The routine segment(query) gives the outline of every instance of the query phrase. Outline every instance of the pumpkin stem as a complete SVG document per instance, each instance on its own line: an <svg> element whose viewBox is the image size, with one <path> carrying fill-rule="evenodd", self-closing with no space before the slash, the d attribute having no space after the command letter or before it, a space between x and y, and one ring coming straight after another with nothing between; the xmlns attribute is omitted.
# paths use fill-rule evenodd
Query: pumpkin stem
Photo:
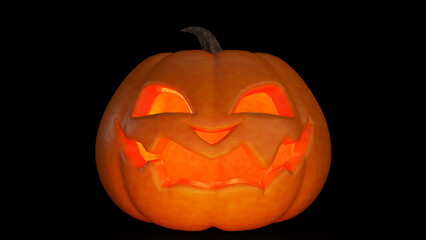
<svg viewBox="0 0 426 240"><path fill-rule="evenodd" d="M194 34L198 39L200 43L201 47L202 50L210 52L211 54L215 54L221 51L222 51L220 44L211 32L203 28L194 26L195 27L190 27L182 29L181 31L184 32L188 32Z"/></svg>

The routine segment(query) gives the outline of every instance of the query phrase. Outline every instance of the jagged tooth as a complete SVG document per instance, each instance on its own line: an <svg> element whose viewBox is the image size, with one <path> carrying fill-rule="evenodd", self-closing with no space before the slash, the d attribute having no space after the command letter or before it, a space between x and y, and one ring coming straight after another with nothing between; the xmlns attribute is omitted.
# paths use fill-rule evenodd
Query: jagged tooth
<svg viewBox="0 0 426 240"><path fill-rule="evenodd" d="M260 151L260 153L258 156L258 160L262 167L267 168L268 168L273 164L278 147L277 146L274 150L265 152L266 151Z"/></svg>
<svg viewBox="0 0 426 240"><path fill-rule="evenodd" d="M158 159L158 154L154 154L149 152L145 150L144 146L139 142L136 142L138 146L139 151L142 156L145 160L145 161L149 161Z"/></svg>
<svg viewBox="0 0 426 240"><path fill-rule="evenodd" d="M247 154L249 155L253 162L255 164L259 167L265 168L269 168L272 164L274 161L276 154L281 143L277 140L277 144L272 144L266 145L261 143L257 143L247 144L245 149L246 149Z"/></svg>

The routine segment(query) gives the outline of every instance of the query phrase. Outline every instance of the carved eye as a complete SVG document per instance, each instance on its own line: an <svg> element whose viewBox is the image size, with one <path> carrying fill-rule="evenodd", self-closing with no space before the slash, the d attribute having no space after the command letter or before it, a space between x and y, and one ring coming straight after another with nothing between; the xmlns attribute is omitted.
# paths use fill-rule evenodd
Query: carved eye
<svg viewBox="0 0 426 240"><path fill-rule="evenodd" d="M263 113L282 116L287 117L293 117L294 115L292 109L283 89L278 86L271 85L269 86L264 86L251 90L244 94L238 102L233 112L234 113Z"/></svg>
<svg viewBox="0 0 426 240"><path fill-rule="evenodd" d="M165 87L158 85L148 85L142 90L137 99L135 103L134 107L132 111L132 117L138 117L162 113L192 113L191 109L188 103L181 93L175 90Z"/></svg>

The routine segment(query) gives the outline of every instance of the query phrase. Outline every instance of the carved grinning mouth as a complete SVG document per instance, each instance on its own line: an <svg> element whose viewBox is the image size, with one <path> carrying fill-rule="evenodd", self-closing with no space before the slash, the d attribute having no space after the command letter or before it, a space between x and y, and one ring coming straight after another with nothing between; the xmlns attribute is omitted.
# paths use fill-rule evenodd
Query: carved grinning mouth
<svg viewBox="0 0 426 240"><path fill-rule="evenodd" d="M277 151L273 163L268 167L262 167L254 153L247 144L243 144L226 155L213 159L199 155L188 150L173 141L167 140L167 146L161 153L155 154L148 152L141 143L128 139L125 135L117 119L116 126L120 132L121 136L121 149L122 157L131 162L140 173L149 164L154 164L157 173L160 181L163 187L168 187L183 184L190 185L206 189L212 189L219 188L235 184L249 184L264 189L274 178L278 174L283 171L287 171L293 174L304 159L305 154L309 141L311 126L308 121L299 141L290 143L284 140Z"/></svg>

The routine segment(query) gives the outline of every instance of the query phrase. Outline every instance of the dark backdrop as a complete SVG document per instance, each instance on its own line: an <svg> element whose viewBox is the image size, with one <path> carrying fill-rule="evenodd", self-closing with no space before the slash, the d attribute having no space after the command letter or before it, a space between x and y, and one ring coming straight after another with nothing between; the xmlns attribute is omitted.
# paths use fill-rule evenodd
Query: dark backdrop
<svg viewBox="0 0 426 240"><path fill-rule="evenodd" d="M78 239L305 239L362 239L394 232L395 216L389 213L391 197L387 195L388 190L400 187L397 182L386 177L396 159L382 156L383 150L393 147L382 143L388 124L381 119L389 108L387 93L388 80L383 74L385 67L382 60L389 57L385 43L393 23L393 16L376 16L378 10L364 11L343 9L322 11L289 8L270 13L265 9L261 14L248 12L244 14L218 11L212 14L187 15L176 12L171 15L163 13L156 8L141 8L131 12L106 11L96 8L85 11L83 7L69 12L61 11L39 16L28 22L24 41L29 38L33 40L26 44L31 53L25 65L35 73L27 87L30 98L25 106L25 113L34 116L26 119L37 126L32 140L34 148L31 179L27 184L31 192L24 200L26 208L16 221L21 225L30 226L27 231L60 239L72 236ZM250 231L230 233L214 229L196 233L174 231L133 219L116 207L104 190L97 175L94 149L99 122L110 99L121 82L134 67L148 57L158 53L200 48L198 40L190 33L183 33L179 30L189 26L200 26L212 31L224 49L234 49L268 53L281 58L296 70L312 91L323 111L330 130L332 147L332 159L330 173L324 188L314 203L294 219Z"/></svg>

